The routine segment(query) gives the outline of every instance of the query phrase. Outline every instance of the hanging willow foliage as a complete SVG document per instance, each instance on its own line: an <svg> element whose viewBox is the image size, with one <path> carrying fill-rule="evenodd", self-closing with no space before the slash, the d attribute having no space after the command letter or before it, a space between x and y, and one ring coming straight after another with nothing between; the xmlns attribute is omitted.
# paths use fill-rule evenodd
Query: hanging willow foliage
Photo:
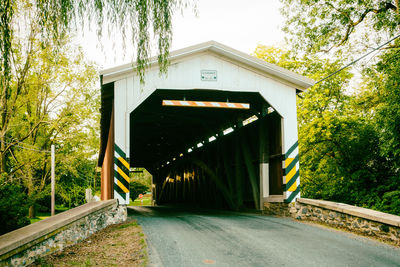
<svg viewBox="0 0 400 267"><path fill-rule="evenodd" d="M38 20L44 45L48 42L56 43L69 31L93 24L97 26L97 33L100 39L106 29L109 35L116 32L121 33L124 42L129 39L132 46L136 48L136 67L143 83L144 77L144 71L148 61L150 45L150 32L152 28L158 47L158 60L161 72L166 72L170 45L172 37L172 26L171 21L173 12L179 9L187 8L189 3L185 0L65 0L2 0L0 7L0 50L2 54L0 63L1 79L0 83L2 96L6 96L9 89L10 78L10 58L12 49L14 14L19 3L23 2L24 7L35 8L38 15Z"/></svg>
<svg viewBox="0 0 400 267"><path fill-rule="evenodd" d="M13 146L24 140L29 135L13 136L10 121L17 111L18 107L18 102L26 92L23 88L32 65L44 63L42 62L34 62L34 54L39 50L51 49L48 53L49 57L56 57L58 53L65 50L65 41L70 33L79 33L92 28L97 30L98 39L102 40L106 35L115 43L122 43L124 48L127 44L136 49L136 65L131 67L136 68L142 82L144 81L144 72L148 62L150 43L154 40L158 45L158 60L161 73L165 73L167 69L169 50L172 37L172 18L173 12L196 6L190 4L194 0L0 0L0 7L0 112L0 176L7 171L7 156ZM7 143L6 138L10 139L12 135L13 143ZM113 37L120 35L122 40L118 40Z"/></svg>
<svg viewBox="0 0 400 267"><path fill-rule="evenodd" d="M1 54L0 71L0 82L2 98L7 99L9 98L10 90L10 85L9 87L11 77L10 73L11 43L12 38L11 23L13 15L13 4L11 0L4 0L3 4L0 7L0 24L1 22L0 30L1 34L0 49ZM4 109L5 111L4 101L2 101L0 110ZM2 124L5 118L2 115Z"/></svg>

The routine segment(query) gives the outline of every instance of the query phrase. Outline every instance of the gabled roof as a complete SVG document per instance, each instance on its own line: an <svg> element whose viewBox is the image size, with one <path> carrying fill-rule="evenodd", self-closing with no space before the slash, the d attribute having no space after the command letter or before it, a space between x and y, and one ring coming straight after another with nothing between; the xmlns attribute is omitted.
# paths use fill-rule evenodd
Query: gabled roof
<svg viewBox="0 0 400 267"><path fill-rule="evenodd" d="M214 41L209 41L171 52L169 58L170 62L189 56L208 51L221 55L233 60L256 69L267 74L289 82L297 87L295 89L304 90L314 85L315 81L293 72L273 64L264 61ZM116 77L134 72L135 68L135 62L104 70L99 73L103 76L103 80L110 82ZM148 60L151 67L158 65L158 61L157 57L153 57Z"/></svg>

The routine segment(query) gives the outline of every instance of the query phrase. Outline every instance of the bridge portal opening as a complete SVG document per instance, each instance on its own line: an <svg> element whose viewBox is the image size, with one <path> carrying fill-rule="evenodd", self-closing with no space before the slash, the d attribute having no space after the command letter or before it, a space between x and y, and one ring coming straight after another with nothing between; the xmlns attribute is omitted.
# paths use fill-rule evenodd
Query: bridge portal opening
<svg viewBox="0 0 400 267"><path fill-rule="evenodd" d="M157 204L174 203L188 203L210 207L236 209L245 208L260 208L261 203L260 196L261 190L260 175L263 167L267 169L268 188L271 195L283 195L282 183L281 136L281 117L263 98L259 93L222 91L218 90L173 90L163 89L157 90L130 114L130 164L134 167L145 167L153 176L153 198ZM235 108L219 108L184 106L166 106L161 103L167 99L172 99L198 103L206 101L229 103L249 103L249 109Z"/></svg>

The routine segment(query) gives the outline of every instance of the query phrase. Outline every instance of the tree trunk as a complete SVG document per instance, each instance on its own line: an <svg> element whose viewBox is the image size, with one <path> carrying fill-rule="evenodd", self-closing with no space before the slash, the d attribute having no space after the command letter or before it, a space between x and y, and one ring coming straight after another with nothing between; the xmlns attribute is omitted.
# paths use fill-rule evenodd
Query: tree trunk
<svg viewBox="0 0 400 267"><path fill-rule="evenodd" d="M33 204L32 206L29 207L29 218L35 218L36 216L35 212L35 208Z"/></svg>
<svg viewBox="0 0 400 267"><path fill-rule="evenodd" d="M1 135L0 140L0 174L4 173L6 168L5 155L6 154L4 150L5 150L5 136L3 135Z"/></svg>

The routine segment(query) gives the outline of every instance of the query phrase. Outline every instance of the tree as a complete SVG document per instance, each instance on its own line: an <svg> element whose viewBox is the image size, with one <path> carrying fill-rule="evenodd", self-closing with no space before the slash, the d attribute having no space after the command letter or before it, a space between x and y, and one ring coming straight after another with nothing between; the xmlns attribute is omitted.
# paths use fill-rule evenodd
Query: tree
<svg viewBox="0 0 400 267"><path fill-rule="evenodd" d="M79 186L81 195L85 187L91 186L95 173L95 160L93 156L97 154L98 142L97 128L99 123L99 94L95 86L97 79L97 72L93 64L85 62L82 51L70 45L67 35L56 42L48 41L45 46L39 30L40 25L36 19L38 15L35 9L28 7L20 8L15 16L20 18L19 22L27 25L20 33L15 33L11 55L12 78L9 84L9 96L3 98L6 102L6 119L0 128L2 140L1 159L2 168L1 183L6 184L18 184L24 188L29 198L30 206L30 217L35 217L34 208L36 202L49 194L50 162L50 145L55 142L57 151L57 177L63 178L58 181L64 190L70 188L76 189L73 183ZM66 202L70 202L71 196L64 194L60 194ZM74 179L82 177L89 181L83 183Z"/></svg>
<svg viewBox="0 0 400 267"><path fill-rule="evenodd" d="M380 129L381 147L382 154L389 159L393 163L395 168L399 170L400 168L400 40L396 41L397 48L392 49L380 57L380 61L376 66L376 71L380 73L382 79L376 81L381 94L381 101L377 110L377 121L379 129ZM400 171L398 171L399 179L400 177Z"/></svg>
<svg viewBox="0 0 400 267"><path fill-rule="evenodd" d="M94 158L91 162L91 170L81 168L96 154L98 146L98 136L97 132L98 120L99 96L94 84L97 78L95 67L84 63L82 52L65 47L54 55L49 48L43 49L33 44L37 49L35 54L31 53L30 57L33 62L27 70L27 75L21 88L25 93L20 95L15 103L14 114L10 118L10 129L6 135L10 148L10 155L7 162L8 172L7 178L8 182L19 183L25 187L32 204L49 193L50 163L50 145L55 142L57 153L57 177L62 177L59 181L62 189L73 188L70 181L64 184L73 177L83 177L91 179L95 170ZM71 181L82 186L89 186L89 182ZM33 204L30 210L30 217L34 217ZM24 140L19 142L13 146L13 140ZM11 127L16 124L19 127ZM76 173L82 170L82 174Z"/></svg>
<svg viewBox="0 0 400 267"><path fill-rule="evenodd" d="M144 70L148 59L150 43L150 32L152 28L158 47L158 59L161 71L166 72L167 62L172 33L171 19L175 9L187 6L185 0L149 0L127 1L98 0L94 1L59 0L50 1L44 0L33 1L29 0L23 1L4 0L0 6L0 51L2 55L0 59L0 173L8 172L6 164L7 154L11 154L10 147L24 140L25 136L18 140L6 141L6 137L8 133L10 118L14 112L16 102L23 93L20 87L25 82L27 70L32 62L31 59L32 47L19 42L21 35L27 34L27 40L32 36L41 47L51 47L55 53L65 45L64 38L70 31L82 26L96 24L98 36L103 35L103 30L107 28L108 32L120 32L124 40L129 38L132 45L137 47L136 59L138 71L142 80L144 79ZM14 57L16 49L24 54L25 63L18 69L14 68L20 59ZM26 14L29 20L24 20Z"/></svg>
<svg viewBox="0 0 400 267"><path fill-rule="evenodd" d="M146 185L142 183L137 181L134 181L130 183L130 196L132 200L133 201L138 198L139 194L145 194L149 189L150 188Z"/></svg>
<svg viewBox="0 0 400 267"><path fill-rule="evenodd" d="M133 173L131 179L133 181L137 181L142 184L150 188L152 187L152 175L144 168L135 168L135 171L137 171Z"/></svg>
<svg viewBox="0 0 400 267"><path fill-rule="evenodd" d="M311 87L298 98L300 173L302 181L302 196L344 202L378 209L394 213L398 212L395 198L399 189L398 179L393 175L390 162L376 149L380 144L380 135L368 107L364 107L362 103L372 101L365 101L361 98L350 95L346 90L349 81L352 76L350 72L345 70L325 81ZM255 51L255 55L260 58L300 73L314 79L318 80L339 69L342 65L341 60L333 60L321 59L315 56L296 57L293 52L266 46L258 46Z"/></svg>
<svg viewBox="0 0 400 267"><path fill-rule="evenodd" d="M330 51L334 48L339 48L345 45L350 45L354 46L355 41L357 44L369 45L369 40L381 42L381 37L386 38L389 36L393 36L399 32L400 18L399 12L400 8L398 0L365 0L361 1L341 0L328 1L310 0L282 0L284 5L282 12L287 18L284 29L289 35L289 44L298 50L302 51L313 52Z"/></svg>
<svg viewBox="0 0 400 267"><path fill-rule="evenodd" d="M398 39L379 50L380 56L374 57L358 67L362 76L362 82L352 89L355 93L351 94L347 84L346 94L349 98L346 107L346 112L343 117L335 115L335 121L344 118L348 122L333 137L339 141L336 146L326 148L327 153L336 154L337 148L346 147L347 154L339 161L331 162L326 162L326 173L330 175L334 169L343 174L342 178L333 174L334 180L341 178L344 182L341 187L333 188L330 195L323 195L330 189L322 187L326 184L318 184L314 171L315 163L305 167L314 175L310 177L310 182L315 184L314 192L320 189L321 194L312 194L308 196L337 200L342 200L351 204L363 205L398 214L398 209L394 208L398 203L396 199L400 188L400 164L399 160L400 130L398 126L400 121L399 94L400 73L399 52L400 43ZM337 0L331 1L281 0L284 4L283 12L288 18L285 29L289 36L289 44L293 52L297 54L318 55L322 58L346 58L347 63L354 54L361 55L360 51L382 42L398 34L400 29L400 8L398 0L389 0L381 1L373 0L357 1ZM334 79L339 73L328 80ZM357 165L362 166L361 170Z"/></svg>

